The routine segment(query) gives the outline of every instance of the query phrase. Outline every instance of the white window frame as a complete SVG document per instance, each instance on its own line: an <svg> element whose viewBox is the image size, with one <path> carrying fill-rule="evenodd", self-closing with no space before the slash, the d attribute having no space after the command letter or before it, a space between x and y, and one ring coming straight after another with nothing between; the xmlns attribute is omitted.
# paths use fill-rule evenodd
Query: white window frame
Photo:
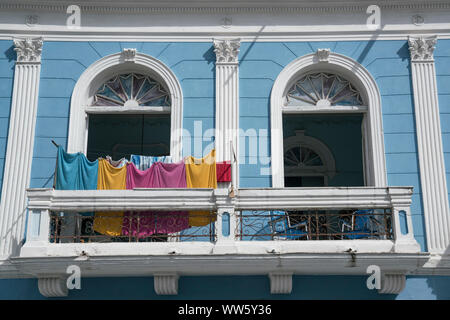
<svg viewBox="0 0 450 320"><path fill-rule="evenodd" d="M69 130L67 149L69 153L74 153L79 152L86 153L87 149L88 125L88 114L100 113L115 114L127 113L130 114L142 114L146 113L167 114L168 109L162 107L158 108L128 107L92 107L93 96L101 85L114 76L120 74L133 72L150 76L165 86L170 95L171 101L170 113L171 115L171 131L170 154L174 162L182 161L182 139L183 99L181 85L173 72L162 62L148 55L137 52L132 60L126 58L125 51L104 57L94 63L86 69L80 77L75 86L72 96L70 109Z"/></svg>
<svg viewBox="0 0 450 320"><path fill-rule="evenodd" d="M317 53L308 54L293 61L284 68L275 81L272 89L270 105L271 113L271 152L272 188L284 188L284 172L283 113L293 113L297 114L355 112L364 114L362 127L363 133L363 157L365 186L385 187L387 183L382 120L381 100L378 87L373 77L362 65L350 58L340 54L329 52L325 60L317 54L323 49L319 49ZM293 107L285 107L284 104L286 92L300 77L314 71L319 72L335 73L347 79L358 89L366 106L361 108L349 107L338 107L332 106L328 107L320 106L303 108L299 106Z"/></svg>

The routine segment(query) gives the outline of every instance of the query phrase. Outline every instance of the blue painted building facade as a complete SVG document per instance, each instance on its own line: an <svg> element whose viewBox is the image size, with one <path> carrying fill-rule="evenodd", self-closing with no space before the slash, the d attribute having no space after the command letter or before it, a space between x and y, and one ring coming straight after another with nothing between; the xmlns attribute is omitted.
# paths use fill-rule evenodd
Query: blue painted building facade
<svg viewBox="0 0 450 320"><path fill-rule="evenodd" d="M409 53L406 41L337 41L333 42L276 42L270 43L242 42L239 58L240 64L240 125L242 129L265 129L270 131L270 94L274 81L282 69L293 60L304 55L315 52L319 48L329 48L333 51L350 57L365 66L376 80L381 92L388 181L389 185L414 187L412 210L415 237L425 253L427 249L424 227L416 139ZM52 42L44 42L37 119L30 188L47 188L52 186L55 163L56 149L49 141L53 140L62 145L67 144L70 101L74 86L83 71L96 60L129 47L135 47L140 52L157 58L172 69L181 83L184 95L184 109L183 126L194 133L194 121L201 121L202 131L214 128L215 112L215 76L213 47L211 43L149 42L128 43L124 42ZM339 299L446 299L450 298L450 279L446 277L408 277L405 291L398 296L381 296L365 287L366 277L332 276L294 276L294 282L299 284L298 288L310 287L307 293L294 290L291 295L274 296L267 293L268 279L259 276L241 278L208 276L195 279L196 285L189 285L190 277L181 279L183 289L176 299ZM137 298L154 299L161 298L148 292L152 279L127 278L83 279L81 291L73 290L68 298L130 299ZM436 58L442 130L448 180L449 175L450 133L446 120L450 109L450 93L447 89L450 77L450 40L440 40L437 45ZM13 75L12 41L0 41L3 54L0 59L1 71L1 144L0 157L4 158L7 139L9 112L14 73ZM37 291L36 280L23 279L19 280L0 280L0 297L4 299L37 299L42 298ZM240 166L240 182L242 187L271 187L271 178L259 176L260 163L253 164L249 157L244 155L245 164ZM334 151L337 158L343 148Z"/></svg>
<svg viewBox="0 0 450 320"><path fill-rule="evenodd" d="M25 246L33 232L38 234L42 217L36 218L32 209L9 213L8 208L20 208L20 195L13 195L15 173L11 168L21 172L11 160L30 157L29 179L18 173L17 183L27 182L22 189L53 188L57 150L51 141L69 149L75 94L83 76L92 72L92 68L119 55L122 60L129 48L135 49L134 54L156 61L155 67L164 66L178 82L182 95L182 128L187 135L182 137L181 156L201 157L220 144L214 135L217 123L225 123L222 102L231 109L235 97L238 103L239 145L237 164L239 177L238 189L277 190L274 174L269 174L273 147L274 112L273 95L280 77L297 61L312 55L316 66L306 66L306 73L319 72L339 75L339 67L329 68L328 56L339 57L367 73L373 80L380 100L382 129L367 129L375 120L368 121L368 112L348 112L282 113L282 133L285 140L299 133L322 142L331 153L334 173L322 181L315 176L305 182L302 187L330 187L332 196L340 187L373 188L412 187L411 204L405 199L398 200L400 212L410 216L418 251L383 252L384 246L371 248L364 263L377 253L394 272L397 257L410 261L405 286L399 294L381 294L367 287L368 274L348 271L352 266L336 266L336 273L311 270L292 274L292 292L287 294L270 294L273 284L260 268L260 260L253 259L255 273L246 275L205 269L191 275L180 275L176 296L157 293L157 275L144 276L119 267L114 275L81 277L81 290L70 290L67 297L55 299L253 299L257 300L280 299L292 300L313 299L367 299L380 300L450 299L450 261L448 204L435 192L446 189L450 197L450 36L445 30L450 28L437 11L431 11L422 34L437 34L436 40L420 34L416 24L411 24L409 14L438 7L413 2L404 16L398 16L395 4L382 4L384 29L373 33L357 15L367 8L355 1L355 5L344 10L339 5L307 14L320 19L303 22L322 31L306 30L298 18L307 11L301 6L289 9L259 7L253 12L232 3L221 9L214 4L199 11L195 8L157 9L146 3L142 8L109 8L100 15L89 6L81 6L87 28L67 33L59 11L66 8L54 7L49 15L53 17L57 32L43 24L32 24L33 16L27 16L27 31L17 30L14 24L0 32L0 189L2 193L0 215L0 299L50 299L43 297L38 278L25 266L42 263L43 268L50 268L52 256L64 255L57 251L33 251ZM386 186L368 182L368 171L377 171L367 161L368 140L367 133L381 131L384 153L371 156L385 161ZM236 61L225 61L238 70L223 82L218 70L220 52L216 39L238 41ZM11 111L23 102L17 92L27 92L37 97L34 133L26 139L27 127L15 128L27 112ZM23 52L16 40L27 41L30 37L31 31L33 41L42 36L42 53L37 49L40 61L20 61ZM39 65L37 94L24 83L32 78L18 73L18 66ZM133 20L123 22L123 30L112 29L107 18L116 13L130 14L127 10L137 10ZM167 128L167 117L161 127L142 139L151 143ZM122 73L138 72L136 68L126 69L128 62L112 66ZM237 73L238 90L222 90ZM11 20L23 21L24 11L20 8L11 13ZM439 168L433 158L440 158L439 143L442 147L444 168ZM368 93L352 79L347 79L363 96ZM344 254L341 246L336 244L336 252L325 251L317 254ZM258 258L269 256L269 247L260 246L255 251L268 250ZM11 155L12 150L30 150L29 154ZM437 139L433 130L438 122L441 132ZM322 26L322 15L326 15L330 26ZM262 21L268 22L258 30L251 28ZM34 143L27 149L10 145L25 145L30 141ZM400 225L404 236L412 231L404 231L408 221ZM148 254L152 259L172 257ZM33 254L27 256L20 253L24 248ZM252 133L256 134L257 144L252 144ZM308 254L315 250L308 250L293 253ZM219 14L223 25L216 26ZM301 1L315 8L316 3ZM439 107L434 114L430 107ZM442 4L443 12L450 7Z"/></svg>

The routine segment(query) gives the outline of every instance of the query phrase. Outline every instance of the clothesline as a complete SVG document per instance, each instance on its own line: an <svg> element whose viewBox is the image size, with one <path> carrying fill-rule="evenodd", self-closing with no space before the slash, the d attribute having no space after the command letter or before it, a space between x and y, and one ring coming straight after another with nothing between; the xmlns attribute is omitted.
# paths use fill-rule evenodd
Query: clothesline
<svg viewBox="0 0 450 320"><path fill-rule="evenodd" d="M59 144L55 178L55 189L70 190L100 190L146 188L217 188L217 182L231 182L231 165L227 163L216 163L214 149L206 156L202 158L186 157L178 163L173 163L170 156L157 157L137 155L131 155L130 160L122 159L117 163L110 157L89 161L83 153L72 154L66 153ZM94 216L94 230L99 233L112 236L128 235L147 236L158 232L167 233L178 232L191 226L204 226L215 220L215 216L208 211L178 212L165 212L162 217L160 212L96 212ZM146 224L142 224L143 220Z"/></svg>

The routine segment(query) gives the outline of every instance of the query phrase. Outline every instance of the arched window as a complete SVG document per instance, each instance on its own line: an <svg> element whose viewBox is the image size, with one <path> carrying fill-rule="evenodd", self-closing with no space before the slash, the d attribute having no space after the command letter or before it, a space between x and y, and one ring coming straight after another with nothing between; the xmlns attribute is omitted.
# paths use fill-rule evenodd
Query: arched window
<svg viewBox="0 0 450 320"><path fill-rule="evenodd" d="M326 145L319 140L305 135L305 130L296 130L295 135L284 139L284 165L285 187L312 186L318 187L323 186L328 186L328 181L335 176L336 172L335 165L335 161L332 153Z"/></svg>
<svg viewBox="0 0 450 320"><path fill-rule="evenodd" d="M386 172L380 96L376 82L367 70L357 62L345 56L331 52L325 49L320 49L315 53L309 54L293 61L282 70L274 83L271 94L271 161L272 187L292 186L288 177L293 175L292 158L296 151L286 149L287 140L293 137L298 130L306 131L307 135L320 141L327 146L335 160L335 174L333 178L323 173L323 185L336 186L386 186ZM299 145L297 151L313 159L316 152L325 166L324 160L316 148ZM324 169L317 165L307 168L310 175ZM296 186L304 186L297 179ZM320 181L316 178L315 184L320 185Z"/></svg>
<svg viewBox="0 0 450 320"><path fill-rule="evenodd" d="M125 73L113 76L101 85L94 95L92 101L92 105L87 110L89 114L87 156L91 160L109 155L114 159L127 158L132 154L160 156L170 154L170 108L171 104L170 95L164 85L147 75L136 73Z"/></svg>
<svg viewBox="0 0 450 320"><path fill-rule="evenodd" d="M159 60L131 49L124 49L123 52L110 55L98 60L85 70L77 82L72 95L69 127L68 152L83 152L92 160L100 156L110 155L117 160L132 154L157 155L171 155L174 162L182 159L181 149L182 145L182 93L180 84L171 70Z"/></svg>

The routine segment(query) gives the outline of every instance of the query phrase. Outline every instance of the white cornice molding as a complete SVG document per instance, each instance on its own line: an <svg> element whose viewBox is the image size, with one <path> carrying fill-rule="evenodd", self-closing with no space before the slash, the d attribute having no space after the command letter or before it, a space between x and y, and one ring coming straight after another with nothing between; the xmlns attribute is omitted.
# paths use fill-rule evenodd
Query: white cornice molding
<svg viewBox="0 0 450 320"><path fill-rule="evenodd" d="M409 37L408 40L410 53L412 62L426 62L433 61L433 54L437 40L437 36L426 37L420 36L422 37Z"/></svg>
<svg viewBox="0 0 450 320"><path fill-rule="evenodd" d="M17 63L41 63L41 58L43 42L43 38L14 38L13 43L14 41L14 50L17 55Z"/></svg>
<svg viewBox="0 0 450 320"><path fill-rule="evenodd" d="M77 5L80 7L81 11L108 14L119 13L123 14L168 13L184 14L189 13L197 14L222 13L324 13L351 12L359 12L366 11L368 6L372 4L377 4L381 9L392 10L440 10L450 8L450 4L446 1L429 1L425 2L413 1L369 1L363 1L349 0L337 3L332 1L278 1L274 7L274 1L233 1L227 2L207 1L199 1L196 5L185 1L139 1L127 2L126 6L123 5L123 1L112 0L110 1L77 1ZM25 1L3 1L0 5L0 10L26 10L41 11L66 12L68 6L74 3L70 1Z"/></svg>

